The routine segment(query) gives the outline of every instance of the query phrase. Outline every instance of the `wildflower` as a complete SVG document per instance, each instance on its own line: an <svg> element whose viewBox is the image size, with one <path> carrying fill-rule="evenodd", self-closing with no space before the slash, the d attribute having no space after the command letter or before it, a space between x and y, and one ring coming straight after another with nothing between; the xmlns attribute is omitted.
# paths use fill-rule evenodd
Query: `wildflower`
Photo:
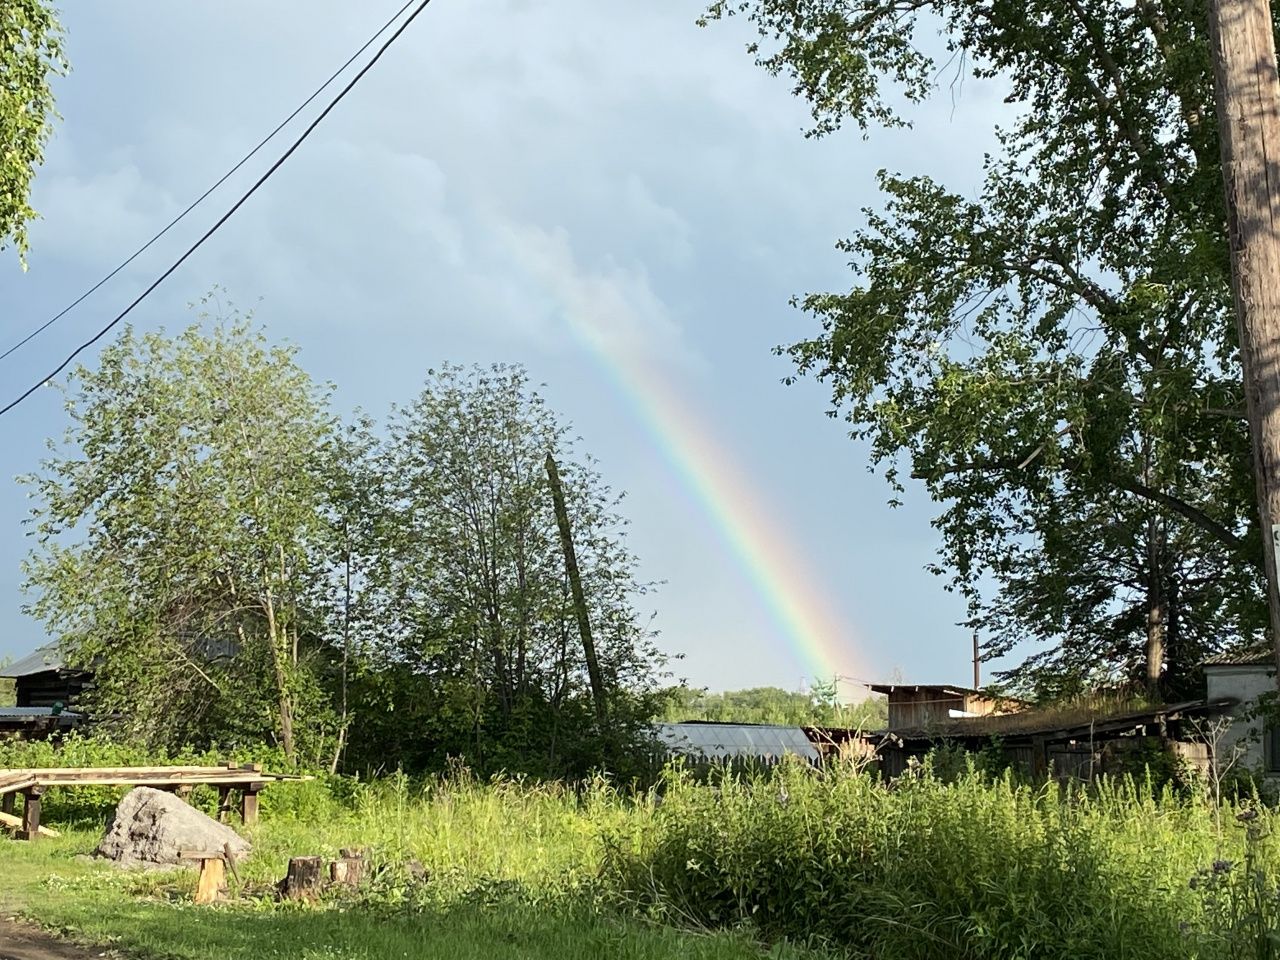
<svg viewBox="0 0 1280 960"><path fill-rule="evenodd" d="M1236 817L1237 821L1244 823L1252 822L1257 819L1259 815L1256 808L1249 808L1239 812Z"/></svg>
<svg viewBox="0 0 1280 960"><path fill-rule="evenodd" d="M1231 861L1221 859L1213 861L1212 870L1214 874L1224 874L1230 871L1233 865Z"/></svg>

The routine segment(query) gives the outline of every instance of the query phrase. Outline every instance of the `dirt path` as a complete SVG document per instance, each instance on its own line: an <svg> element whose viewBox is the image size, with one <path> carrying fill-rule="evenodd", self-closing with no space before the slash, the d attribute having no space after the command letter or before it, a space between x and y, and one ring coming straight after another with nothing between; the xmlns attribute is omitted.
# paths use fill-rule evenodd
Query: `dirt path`
<svg viewBox="0 0 1280 960"><path fill-rule="evenodd" d="M112 955L109 951L91 950L61 940L31 925L0 917L0 960L98 960Z"/></svg>

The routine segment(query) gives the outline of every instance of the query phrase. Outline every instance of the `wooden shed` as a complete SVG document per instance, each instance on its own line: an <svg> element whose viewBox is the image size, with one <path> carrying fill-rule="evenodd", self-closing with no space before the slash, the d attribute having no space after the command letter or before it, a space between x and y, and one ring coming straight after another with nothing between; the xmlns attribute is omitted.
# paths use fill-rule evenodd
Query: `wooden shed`
<svg viewBox="0 0 1280 960"><path fill-rule="evenodd" d="M1014 698L994 696L981 690L951 685L872 684L870 688L874 692L886 694L888 703L888 730L893 731L925 731L949 726L959 719L980 717L1018 712L1027 704Z"/></svg>
<svg viewBox="0 0 1280 960"><path fill-rule="evenodd" d="M0 678L14 679L16 690L16 706L20 708L51 708L59 704L68 708L90 683L92 676L89 672L68 668L57 644L48 644L7 667L0 668Z"/></svg>

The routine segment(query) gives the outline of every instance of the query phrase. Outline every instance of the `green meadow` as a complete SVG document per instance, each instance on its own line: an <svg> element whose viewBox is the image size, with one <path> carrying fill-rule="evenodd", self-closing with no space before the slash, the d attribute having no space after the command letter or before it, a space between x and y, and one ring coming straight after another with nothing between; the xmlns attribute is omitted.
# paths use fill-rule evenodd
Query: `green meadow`
<svg viewBox="0 0 1280 960"><path fill-rule="evenodd" d="M272 787L264 795L264 820L249 832L254 845L223 905L195 907L190 872L126 873L87 860L115 794L106 790L60 790L47 799L50 822L69 827L58 841L0 844L5 907L85 941L145 957L706 957L982 958L1256 958L1277 956L1276 815L1247 798L1216 805L1193 787L1178 791L1128 779L1087 790L1025 784L972 769L944 778L928 770L889 786L852 768L815 772L796 764L768 773L698 778L673 769L652 790L626 790L601 779L576 786L473 778L462 770L421 782L395 776L370 785L337 778ZM359 891L304 906L276 902L274 887L291 855L333 855L348 845L368 848L373 874Z"/></svg>

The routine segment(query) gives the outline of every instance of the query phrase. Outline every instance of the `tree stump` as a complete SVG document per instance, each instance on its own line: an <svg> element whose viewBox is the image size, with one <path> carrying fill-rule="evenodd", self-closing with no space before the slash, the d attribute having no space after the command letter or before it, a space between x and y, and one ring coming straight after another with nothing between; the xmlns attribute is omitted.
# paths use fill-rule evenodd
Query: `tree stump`
<svg viewBox="0 0 1280 960"><path fill-rule="evenodd" d="M340 852L341 858L329 864L330 880L335 884L351 887L357 887L363 882L365 870L365 858L364 851L360 848L343 848Z"/></svg>
<svg viewBox="0 0 1280 960"><path fill-rule="evenodd" d="M289 862L287 874L280 884L280 893L285 899L302 900L316 899L322 888L324 860L318 856L292 857Z"/></svg>

